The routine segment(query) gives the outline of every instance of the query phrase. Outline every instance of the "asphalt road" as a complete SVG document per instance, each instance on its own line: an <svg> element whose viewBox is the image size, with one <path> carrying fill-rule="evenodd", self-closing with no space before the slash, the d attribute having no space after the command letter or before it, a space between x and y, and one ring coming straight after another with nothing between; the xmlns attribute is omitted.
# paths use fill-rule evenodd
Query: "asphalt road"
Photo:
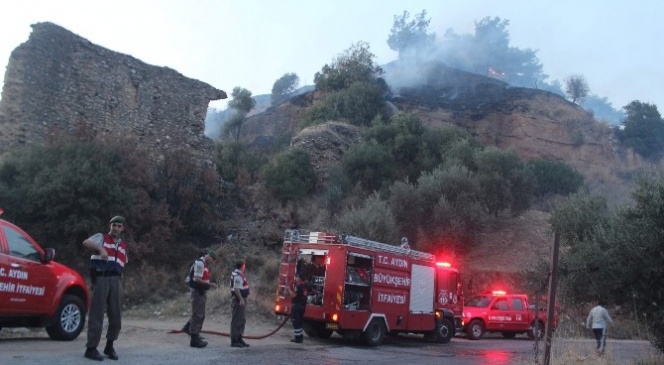
<svg viewBox="0 0 664 365"><path fill-rule="evenodd" d="M375 364L388 365L419 364L445 364L454 365L487 364L497 365L534 364L535 355L533 342L522 337L510 340L499 338L487 338L477 341L455 338L447 345L425 343L417 336L388 337L381 347L371 348L351 343L336 335L326 340L306 338L304 344L289 343L292 333L288 325L272 336L261 340L248 340L251 348L231 348L229 337L207 334L208 348L196 349L188 347L188 336L181 334L167 334L168 330L178 328L181 324L176 322L135 320L125 320L120 338L115 345L120 357L118 362L106 358L104 363L141 365L186 364L272 364L342 365ZM84 358L85 332L76 340L69 342L58 342L49 340L44 330L22 330L4 329L0 337L0 365L38 365L65 364L70 365L98 363ZM652 350L646 341L609 341L607 355L615 364L628 364ZM593 363L593 340L561 340L554 344L553 358L573 355L571 361L578 363ZM268 333L270 324L260 324L247 329L247 335L258 335ZM216 328L218 332L226 328ZM540 354L544 353L541 345Z"/></svg>

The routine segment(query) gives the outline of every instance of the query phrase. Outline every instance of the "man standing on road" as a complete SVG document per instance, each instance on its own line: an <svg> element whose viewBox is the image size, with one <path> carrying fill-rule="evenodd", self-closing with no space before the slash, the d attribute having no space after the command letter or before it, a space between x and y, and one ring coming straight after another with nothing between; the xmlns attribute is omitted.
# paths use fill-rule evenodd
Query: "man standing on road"
<svg viewBox="0 0 664 365"><path fill-rule="evenodd" d="M302 274L296 273L295 276L294 290L290 290L290 288L286 287L287 294L291 296L291 318L294 330L294 338L290 342L303 343L304 332L303 329L303 319L306 307L307 299L308 285L306 281L302 280L301 275Z"/></svg>
<svg viewBox="0 0 664 365"><path fill-rule="evenodd" d="M110 221L110 230L108 234L97 233L82 242L84 247L95 252L90 258L90 271L93 288L93 293L88 318L88 327L86 349L84 356L89 359L101 361L105 358L98 352L97 347L101 338L105 312L108 318L108 327L106 337L107 341L103 353L113 360L118 360L118 355L114 348L113 343L118 338L121 327L121 317L123 296L122 277L124 266L128 261L127 254L127 245L121 236L125 228L125 218L121 216L115 216Z"/></svg>
<svg viewBox="0 0 664 365"><path fill-rule="evenodd" d="M231 347L249 347L250 345L245 342L242 337L244 333L246 321L245 310L246 310L247 298L249 294L249 285L244 275L246 264L244 260L241 259L236 262L234 271L231 276L230 287L232 297L231 304L232 317L230 334L231 340Z"/></svg>
<svg viewBox="0 0 664 365"><path fill-rule="evenodd" d="M586 326L589 330L591 327L597 343L597 350L598 354L604 354L606 343L607 324L613 326L613 322L608 312L604 307L604 302L601 298L595 307L592 308L587 318Z"/></svg>
<svg viewBox="0 0 664 365"><path fill-rule="evenodd" d="M206 303L206 292L211 288L217 288L216 284L210 281L210 277L209 266L217 259L217 255L215 251L209 250L206 254L195 261L190 270L188 281L190 288L192 313L190 320L182 330L191 336L190 347L201 348L206 347L208 343L201 338L200 335L205 317Z"/></svg>

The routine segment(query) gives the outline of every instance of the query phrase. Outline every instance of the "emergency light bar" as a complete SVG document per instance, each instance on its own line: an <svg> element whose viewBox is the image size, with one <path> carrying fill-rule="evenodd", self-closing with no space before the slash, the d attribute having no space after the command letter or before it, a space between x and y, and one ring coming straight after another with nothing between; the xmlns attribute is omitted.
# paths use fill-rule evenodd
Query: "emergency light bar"
<svg viewBox="0 0 664 365"><path fill-rule="evenodd" d="M494 291L491 293L495 296L499 296L506 295L506 291L500 290L496 290L498 291Z"/></svg>
<svg viewBox="0 0 664 365"><path fill-rule="evenodd" d="M451 267L451 264L448 262L437 262L436 264L437 266L446 267Z"/></svg>

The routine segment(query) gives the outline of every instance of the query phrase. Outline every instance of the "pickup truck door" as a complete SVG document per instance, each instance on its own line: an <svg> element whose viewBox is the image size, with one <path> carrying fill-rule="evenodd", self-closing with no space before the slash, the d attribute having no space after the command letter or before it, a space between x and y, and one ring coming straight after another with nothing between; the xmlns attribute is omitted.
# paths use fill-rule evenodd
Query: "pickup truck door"
<svg viewBox="0 0 664 365"><path fill-rule="evenodd" d="M510 299L510 307L512 312L513 320L512 330L527 330L529 327L529 322L530 314L527 306L523 298L519 297L514 297Z"/></svg>
<svg viewBox="0 0 664 365"><path fill-rule="evenodd" d="M5 283L5 287L8 291L3 292L2 310L14 314L46 313L47 309L51 306L54 295L56 276L51 273L51 263L42 263L41 258L44 253L34 241L24 232L19 229L4 222L0 222L1 233L8 249L8 255L3 255L6 262L2 267L4 268L3 275L0 281Z"/></svg>
<svg viewBox="0 0 664 365"><path fill-rule="evenodd" d="M501 331L510 329L512 325L513 317L509 309L507 298L503 297L499 297L494 300L489 309L487 320L487 330L494 331Z"/></svg>

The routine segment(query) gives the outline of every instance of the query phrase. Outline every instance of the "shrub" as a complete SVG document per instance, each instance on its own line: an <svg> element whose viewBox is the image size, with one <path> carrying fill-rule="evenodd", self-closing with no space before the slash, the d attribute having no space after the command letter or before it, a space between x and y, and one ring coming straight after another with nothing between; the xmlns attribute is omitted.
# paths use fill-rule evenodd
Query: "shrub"
<svg viewBox="0 0 664 365"><path fill-rule="evenodd" d="M316 176L310 161L308 153L302 149L297 148L278 154L274 159L266 168L263 175L266 188L283 204L289 201L296 201L309 194L314 190L316 181Z"/></svg>
<svg viewBox="0 0 664 365"><path fill-rule="evenodd" d="M364 238L386 243L397 243L400 239L398 226L395 218L386 202L382 200L378 194L374 193L365 201L363 206L359 208L351 208L341 215L338 220L340 230L345 233Z"/></svg>

